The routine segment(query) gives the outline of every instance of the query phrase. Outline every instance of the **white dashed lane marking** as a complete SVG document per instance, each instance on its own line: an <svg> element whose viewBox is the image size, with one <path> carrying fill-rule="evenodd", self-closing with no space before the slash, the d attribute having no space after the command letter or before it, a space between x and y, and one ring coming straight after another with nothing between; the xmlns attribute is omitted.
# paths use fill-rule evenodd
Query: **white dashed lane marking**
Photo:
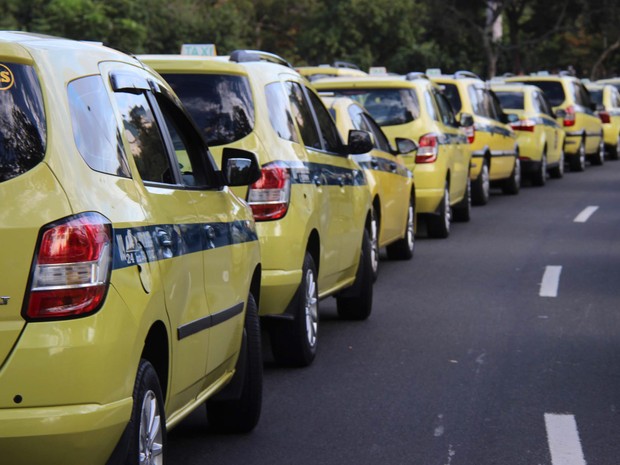
<svg viewBox="0 0 620 465"><path fill-rule="evenodd" d="M553 414L547 413L544 415L547 434L548 443L551 455L552 465L586 465L574 416L569 414Z"/></svg>
<svg viewBox="0 0 620 465"><path fill-rule="evenodd" d="M575 217L574 222L580 223L584 223L590 218L593 213L597 211L599 207L597 206L590 206L586 208Z"/></svg>
<svg viewBox="0 0 620 465"><path fill-rule="evenodd" d="M562 270L562 266L547 266L544 273L542 281L540 287L539 295L542 297L557 297L559 284L560 276Z"/></svg>

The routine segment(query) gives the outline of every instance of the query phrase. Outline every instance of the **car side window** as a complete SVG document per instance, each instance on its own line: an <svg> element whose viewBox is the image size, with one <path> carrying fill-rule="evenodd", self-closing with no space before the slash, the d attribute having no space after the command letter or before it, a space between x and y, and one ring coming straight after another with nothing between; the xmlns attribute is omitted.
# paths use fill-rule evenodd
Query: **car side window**
<svg viewBox="0 0 620 465"><path fill-rule="evenodd" d="M455 127L457 126L456 121L453 110L449 102L445 96L434 89L433 94L437 103L441 118L442 121L445 125Z"/></svg>
<svg viewBox="0 0 620 465"><path fill-rule="evenodd" d="M275 82L265 86L265 92L270 122L274 130L280 138L299 143L299 138L289 108L289 102L281 82Z"/></svg>
<svg viewBox="0 0 620 465"><path fill-rule="evenodd" d="M424 98L427 110L429 117L436 121L440 121L436 110L435 103L432 96L431 95L428 91L424 91Z"/></svg>
<svg viewBox="0 0 620 465"><path fill-rule="evenodd" d="M374 137L374 144L376 148L383 151L388 153L392 153L392 149L389 142L384 133L379 126L372 118L365 114L362 114L363 117L370 131Z"/></svg>
<svg viewBox="0 0 620 465"><path fill-rule="evenodd" d="M472 106L472 110L474 114L479 116L490 117L488 110L488 108L485 104L484 94L481 89L474 85L468 86L468 93Z"/></svg>
<svg viewBox="0 0 620 465"><path fill-rule="evenodd" d="M125 136L131 148L131 152L141 177L143 181L167 184L176 184L174 172L152 110L144 93L135 94L123 92L115 92L115 96L123 121Z"/></svg>
<svg viewBox="0 0 620 465"><path fill-rule="evenodd" d="M365 119L364 118L364 114L362 109L358 105L352 104L348 106L347 110L352 123L353 127L358 130L371 131Z"/></svg>
<svg viewBox="0 0 620 465"><path fill-rule="evenodd" d="M610 88L611 97L610 99L612 108L620 108L620 93L616 88L612 87L613 88Z"/></svg>
<svg viewBox="0 0 620 465"><path fill-rule="evenodd" d="M532 95L531 104L532 102L532 110L537 113L543 113L544 111L542 106L541 105L540 96L538 92L533 92Z"/></svg>
<svg viewBox="0 0 620 465"><path fill-rule="evenodd" d="M122 177L131 177L122 141L108 92L100 75L81 78L70 82L67 88L74 139L80 154L89 167L96 171Z"/></svg>
<svg viewBox="0 0 620 465"><path fill-rule="evenodd" d="M290 81L286 81L286 87L288 92L291 111L294 120L298 128L304 144L309 147L317 149L322 149L322 145L320 136L314 122L312 111L305 97L301 86L297 83Z"/></svg>
<svg viewBox="0 0 620 465"><path fill-rule="evenodd" d="M334 153L343 153L343 143L333 119L318 96L310 90L306 89L307 94L313 107L320 129L324 144L324 150Z"/></svg>

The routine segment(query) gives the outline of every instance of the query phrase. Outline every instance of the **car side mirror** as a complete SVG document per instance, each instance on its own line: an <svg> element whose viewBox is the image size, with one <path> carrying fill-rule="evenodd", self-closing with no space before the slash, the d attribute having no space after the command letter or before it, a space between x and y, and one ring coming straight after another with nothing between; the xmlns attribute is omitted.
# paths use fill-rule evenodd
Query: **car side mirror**
<svg viewBox="0 0 620 465"><path fill-rule="evenodd" d="M505 123L509 124L516 123L518 120L519 122L519 117L517 114L511 113L504 113Z"/></svg>
<svg viewBox="0 0 620 465"><path fill-rule="evenodd" d="M564 109L558 109L555 113L556 118L562 118L562 119L566 117L567 113Z"/></svg>
<svg viewBox="0 0 620 465"><path fill-rule="evenodd" d="M472 115L468 113L462 113L460 117L460 126L463 127L470 127L474 125L474 120Z"/></svg>
<svg viewBox="0 0 620 465"><path fill-rule="evenodd" d="M403 155L409 154L418 150L418 145L413 140L406 138L401 138L397 137L395 140L397 149L397 153Z"/></svg>
<svg viewBox="0 0 620 465"><path fill-rule="evenodd" d="M347 143L348 154L354 155L361 154L369 152L374 148L374 144L372 136L369 132L360 130L350 130L348 136L348 145Z"/></svg>
<svg viewBox="0 0 620 465"><path fill-rule="evenodd" d="M222 152L221 171L226 185L231 186L247 186L257 181L261 176L261 171L255 153L240 149L225 147Z"/></svg>

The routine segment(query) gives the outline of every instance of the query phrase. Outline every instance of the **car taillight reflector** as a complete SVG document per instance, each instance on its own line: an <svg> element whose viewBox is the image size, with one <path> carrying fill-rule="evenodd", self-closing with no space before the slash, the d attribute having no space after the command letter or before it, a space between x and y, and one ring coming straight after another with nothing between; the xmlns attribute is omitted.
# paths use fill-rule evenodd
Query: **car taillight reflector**
<svg viewBox="0 0 620 465"><path fill-rule="evenodd" d="M610 119L610 114L606 111L600 111L598 115L602 123L607 124L609 124L611 120Z"/></svg>
<svg viewBox="0 0 620 465"><path fill-rule="evenodd" d="M107 219L97 213L85 213L48 226L41 231L41 238L34 258L31 284L27 300L28 304L24 316L31 320L67 318L88 315L98 310L103 302L107 293L112 265L112 227Z"/></svg>
<svg viewBox="0 0 620 465"><path fill-rule="evenodd" d="M285 216L288 209L290 198L290 187L291 183L289 170L287 167L275 166L264 166L261 171L261 178L250 187L248 191L248 202L253 212L254 217L256 221L262 221L279 219Z"/></svg>
<svg viewBox="0 0 620 465"><path fill-rule="evenodd" d="M438 153L438 137L434 134L426 134L420 138L415 162L420 164L427 163L432 163L436 161Z"/></svg>
<svg viewBox="0 0 620 465"><path fill-rule="evenodd" d="M525 120L520 120L511 124L512 129L514 130L532 132L534 131L536 124L533 120L529 119L523 119Z"/></svg>
<svg viewBox="0 0 620 465"><path fill-rule="evenodd" d="M467 136L468 142L470 144L474 142L475 138L475 127L474 125L463 128L466 136Z"/></svg>
<svg viewBox="0 0 620 465"><path fill-rule="evenodd" d="M563 126L567 127L574 126L576 121L575 107L571 106L570 106L565 109L565 115L563 121Z"/></svg>

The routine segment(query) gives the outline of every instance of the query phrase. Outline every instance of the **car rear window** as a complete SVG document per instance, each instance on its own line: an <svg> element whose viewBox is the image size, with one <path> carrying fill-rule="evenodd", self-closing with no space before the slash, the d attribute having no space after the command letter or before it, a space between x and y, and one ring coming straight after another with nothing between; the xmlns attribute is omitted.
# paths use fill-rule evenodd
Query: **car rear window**
<svg viewBox="0 0 620 465"><path fill-rule="evenodd" d="M0 62L0 182L14 178L30 170L43 160L46 149L46 121L41 89L36 73L32 66L5 62Z"/></svg>
<svg viewBox="0 0 620 465"><path fill-rule="evenodd" d="M163 76L168 82L186 107L209 145L214 146L226 144L236 141L250 134L253 129L255 120L254 107L251 90L248 80L245 76L209 74L164 74Z"/></svg>
<svg viewBox="0 0 620 465"><path fill-rule="evenodd" d="M602 90L593 90L591 89L589 90L591 101L597 104L602 104L603 102L603 94Z"/></svg>
<svg viewBox="0 0 620 465"><path fill-rule="evenodd" d="M565 98L565 93L561 82L555 81L527 81L527 84L531 84L536 86L540 88L544 92L547 99L550 104L555 107L560 105L564 102Z"/></svg>
<svg viewBox="0 0 620 465"><path fill-rule="evenodd" d="M495 93L499 99L501 104L502 108L509 109L517 109L521 110L524 109L524 96L522 92L514 92L496 91Z"/></svg>
<svg viewBox="0 0 620 465"><path fill-rule="evenodd" d="M411 89L333 89L329 92L333 92L337 95L343 95L352 98L366 108L376 122L381 126L389 126L403 124L413 121L420 117L420 105L415 92Z"/></svg>
<svg viewBox="0 0 620 465"><path fill-rule="evenodd" d="M462 108L462 104L459 92L457 86L453 84L444 84L440 84L444 95L449 101L453 109L455 114L458 114Z"/></svg>

